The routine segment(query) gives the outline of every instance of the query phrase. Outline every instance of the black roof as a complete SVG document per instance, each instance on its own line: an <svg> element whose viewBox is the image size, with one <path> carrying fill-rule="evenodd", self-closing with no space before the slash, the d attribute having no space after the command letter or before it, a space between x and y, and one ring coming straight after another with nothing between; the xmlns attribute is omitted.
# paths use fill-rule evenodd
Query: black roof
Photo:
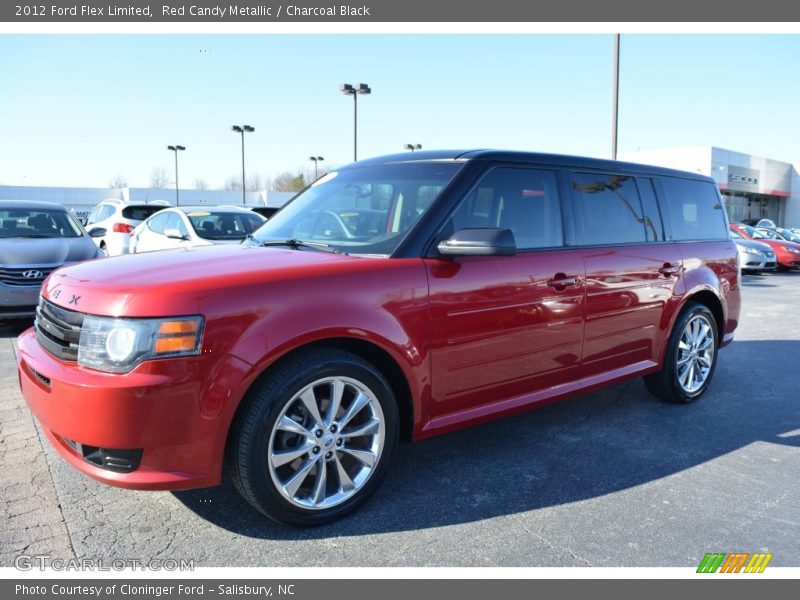
<svg viewBox="0 0 800 600"><path fill-rule="evenodd" d="M714 182L711 177L696 173L643 164L595 158L545 153L486 149L474 149L470 150L440 150L407 152L371 158L346 166L353 167L402 162L453 161L487 161L533 163L582 169L598 169L619 172L642 173L679 177Z"/></svg>

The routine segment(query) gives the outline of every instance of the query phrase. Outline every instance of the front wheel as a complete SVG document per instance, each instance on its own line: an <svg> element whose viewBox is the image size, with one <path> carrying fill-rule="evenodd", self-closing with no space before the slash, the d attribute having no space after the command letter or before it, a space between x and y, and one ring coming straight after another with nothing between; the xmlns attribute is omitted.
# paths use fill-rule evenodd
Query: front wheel
<svg viewBox="0 0 800 600"><path fill-rule="evenodd" d="M675 324L665 354L661 371L644 377L645 384L649 391L660 399L673 403L685 404L696 400L704 393L710 384L716 366L718 347L718 334L715 318L707 307L698 303L690 303L682 312Z"/></svg>
<svg viewBox="0 0 800 600"><path fill-rule="evenodd" d="M246 500L268 517L279 522L301 526L318 525L338 519L360 506L377 487L385 473L399 438L399 421L396 401L390 386L373 365L351 353L333 349L318 349L306 353L275 369L251 392L242 413L237 417L229 444L228 462L234 484Z"/></svg>

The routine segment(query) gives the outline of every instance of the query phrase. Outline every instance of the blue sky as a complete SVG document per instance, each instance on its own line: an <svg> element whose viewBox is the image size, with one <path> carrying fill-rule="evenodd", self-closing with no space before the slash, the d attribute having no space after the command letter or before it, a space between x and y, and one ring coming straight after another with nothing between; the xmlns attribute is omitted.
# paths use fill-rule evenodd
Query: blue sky
<svg viewBox="0 0 800 600"><path fill-rule="evenodd" d="M246 139L247 171L266 177L311 166L308 155L323 155L329 168L352 160L352 100L337 91L342 82L370 84L373 95L359 98L359 154L361 158L400 151L405 143L421 143L425 149L489 147L601 156L609 156L613 42L612 35L315 35L183 35L0 35L0 185L104 186L119 173L133 186L147 186L153 167L164 167L173 175L173 157L165 146L178 143L188 148L180 157L180 187L189 187L200 177L213 187L241 173L240 139L230 125L246 123L257 127ZM800 163L800 35L657 35L622 36L619 151L709 144L791 162Z"/></svg>

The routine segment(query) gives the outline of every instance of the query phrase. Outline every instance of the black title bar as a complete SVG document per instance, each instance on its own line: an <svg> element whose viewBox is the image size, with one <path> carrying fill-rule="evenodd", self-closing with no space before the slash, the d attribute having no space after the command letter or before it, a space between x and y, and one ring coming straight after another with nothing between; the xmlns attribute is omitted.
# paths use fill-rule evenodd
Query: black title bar
<svg viewBox="0 0 800 600"><path fill-rule="evenodd" d="M289 22L314 22L555 22L781 22L800 21L800 4L783 0L765 0L733 3L728 0L672 0L668 2L643 2L639 0L565 0L558 1L504 0L366 0L362 1L298 0L294 2L246 0L227 2L220 0L48 0L40 1L6 0L0 4L0 21L9 22Z"/></svg>

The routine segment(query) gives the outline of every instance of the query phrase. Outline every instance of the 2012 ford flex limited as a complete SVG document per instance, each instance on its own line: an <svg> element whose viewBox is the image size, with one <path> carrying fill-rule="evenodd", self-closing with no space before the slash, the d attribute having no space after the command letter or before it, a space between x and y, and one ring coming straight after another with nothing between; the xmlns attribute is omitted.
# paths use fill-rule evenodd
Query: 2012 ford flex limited
<svg viewBox="0 0 800 600"><path fill-rule="evenodd" d="M362 504L383 479L399 441L421 439L549 403L640 376L655 396L673 403L693 402L709 388L720 348L733 340L740 307L739 268L722 201L713 180L696 174L616 162L519 152L420 152L366 160L330 173L300 194L241 245L173 250L86 263L58 270L43 285L35 326L20 336L17 351L22 392L54 448L75 468L105 483L133 489L174 490L217 485L226 467L239 491L258 510L279 522L309 526L337 519Z"/></svg>

